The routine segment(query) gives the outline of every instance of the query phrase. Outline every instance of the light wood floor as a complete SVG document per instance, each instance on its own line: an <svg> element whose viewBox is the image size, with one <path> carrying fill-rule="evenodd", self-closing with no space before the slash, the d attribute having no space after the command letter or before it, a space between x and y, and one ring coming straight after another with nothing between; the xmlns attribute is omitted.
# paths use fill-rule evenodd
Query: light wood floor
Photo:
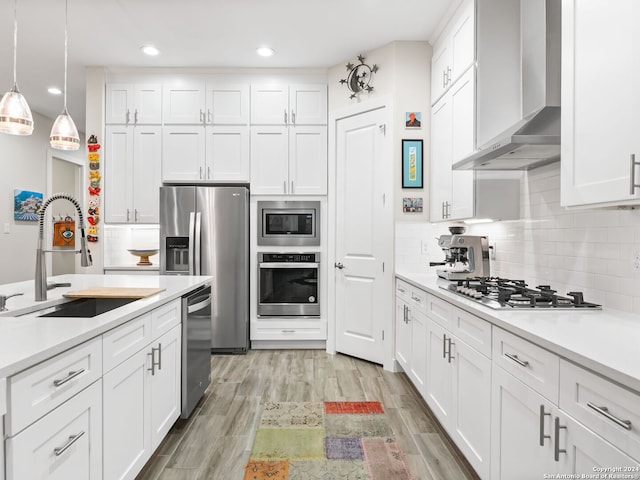
<svg viewBox="0 0 640 480"><path fill-rule="evenodd" d="M477 479L475 472L470 468L437 423L423 400L414 388L404 373L392 373L385 371L379 366L343 355L330 355L320 350L252 350L246 355L212 356L212 384L188 421L179 420L137 479L242 480L264 402L272 401L381 401L400 447L407 455L407 462L415 480L450 479Z"/></svg>

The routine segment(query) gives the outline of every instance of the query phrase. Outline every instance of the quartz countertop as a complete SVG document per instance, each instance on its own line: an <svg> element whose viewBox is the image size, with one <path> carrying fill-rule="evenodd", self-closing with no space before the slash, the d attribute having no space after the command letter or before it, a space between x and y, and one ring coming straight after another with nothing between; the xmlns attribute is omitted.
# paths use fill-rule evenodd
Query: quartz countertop
<svg viewBox="0 0 640 480"><path fill-rule="evenodd" d="M559 310L555 309L521 310L494 310L439 287L452 283L437 277L435 269L422 273L413 273L399 269L395 272L397 277L487 321L514 334L526 339L556 354L632 389L640 393L640 364L637 360L640 349L640 316L603 307L603 310Z"/></svg>
<svg viewBox="0 0 640 480"><path fill-rule="evenodd" d="M67 282L71 283L71 287L58 287L47 292L48 300L39 302L35 301L34 280L10 284L0 285L0 294L7 295L21 292L25 295L10 298L6 301L8 310L0 314L0 378L11 375L86 341L187 293L203 285L211 283L211 277L207 276L112 275L88 275L77 274L49 277L49 282L63 283ZM71 300L63 297L64 293L93 287L130 287L163 288L162 292L133 302L113 310L91 318L41 317L35 316L35 311Z"/></svg>

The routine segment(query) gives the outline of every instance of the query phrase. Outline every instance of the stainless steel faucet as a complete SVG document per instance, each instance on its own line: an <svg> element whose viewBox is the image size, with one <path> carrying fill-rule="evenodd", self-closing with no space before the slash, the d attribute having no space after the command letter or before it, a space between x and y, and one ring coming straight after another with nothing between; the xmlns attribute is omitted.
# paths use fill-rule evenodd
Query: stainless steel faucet
<svg viewBox="0 0 640 480"><path fill-rule="evenodd" d="M7 299L11 298L12 297L23 295L23 293L14 293L16 294L5 295L1 295L0 293L0 312L7 311L6 304Z"/></svg>
<svg viewBox="0 0 640 480"><path fill-rule="evenodd" d="M86 267L92 265L92 260L90 252L87 246L87 241L85 235L85 226L82 211L79 202L71 195L64 193L55 193L45 200L39 211L39 234L37 243L35 281L35 301L43 301L47 299L47 281L45 259L45 253L55 251L53 250L43 250L45 211L54 200L63 199L70 201L75 207L78 213L79 219L79 226L81 233L81 240L80 250L66 251L67 252L80 253L81 257L81 266ZM54 250L64 252L64 250Z"/></svg>

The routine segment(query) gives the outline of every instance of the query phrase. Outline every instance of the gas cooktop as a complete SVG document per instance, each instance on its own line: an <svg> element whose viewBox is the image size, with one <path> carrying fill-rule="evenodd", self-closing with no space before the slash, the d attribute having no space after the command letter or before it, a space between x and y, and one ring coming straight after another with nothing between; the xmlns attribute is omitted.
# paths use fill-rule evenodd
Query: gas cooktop
<svg viewBox="0 0 640 480"><path fill-rule="evenodd" d="M585 302L582 292L568 292L566 296L560 295L548 285L540 285L535 288L531 288L522 280L513 280L496 277L475 277L459 281L440 287L494 309L590 309L597 310L602 309L601 305Z"/></svg>

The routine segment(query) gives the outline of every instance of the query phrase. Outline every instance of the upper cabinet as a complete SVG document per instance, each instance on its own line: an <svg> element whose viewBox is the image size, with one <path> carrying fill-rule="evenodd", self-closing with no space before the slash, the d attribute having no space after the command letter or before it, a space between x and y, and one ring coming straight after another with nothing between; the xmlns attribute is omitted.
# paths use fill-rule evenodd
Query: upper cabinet
<svg viewBox="0 0 640 480"><path fill-rule="evenodd" d="M163 123L169 124L235 125L247 125L249 117L249 84L219 84L193 81L164 85L163 90Z"/></svg>
<svg viewBox="0 0 640 480"><path fill-rule="evenodd" d="M115 83L106 85L106 116L105 120L107 124L135 125L140 124L154 124L159 125L162 120L162 90L160 84L127 84Z"/></svg>
<svg viewBox="0 0 640 480"><path fill-rule="evenodd" d="M640 108L640 37L637 26L640 21L640 4L634 0L621 0L614 2L603 0L582 1L576 0L562 0L562 114L561 167L561 205L566 206L603 206L632 205L640 203L640 145L638 112Z"/></svg>
<svg viewBox="0 0 640 480"><path fill-rule="evenodd" d="M251 85L251 125L327 125L327 84L289 85L276 84L272 85Z"/></svg>
<svg viewBox="0 0 640 480"><path fill-rule="evenodd" d="M467 0L460 8L434 45L433 51L432 64L431 100L432 106L446 92L475 61L475 26L474 1Z"/></svg>

